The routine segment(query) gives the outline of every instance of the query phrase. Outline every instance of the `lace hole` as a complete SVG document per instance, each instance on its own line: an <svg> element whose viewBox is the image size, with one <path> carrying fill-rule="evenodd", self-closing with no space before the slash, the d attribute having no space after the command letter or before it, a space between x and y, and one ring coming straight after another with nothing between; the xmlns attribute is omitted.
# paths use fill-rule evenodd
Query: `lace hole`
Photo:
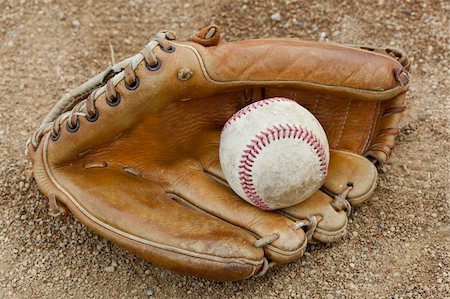
<svg viewBox="0 0 450 299"><path fill-rule="evenodd" d="M115 98L111 99L112 100L107 99L106 101L109 106L114 107L118 105L119 105L121 98L119 93L117 93Z"/></svg>
<svg viewBox="0 0 450 299"><path fill-rule="evenodd" d="M70 123L68 120L66 127L69 132L73 133L77 131L78 131L78 130L80 126L80 124L78 120L77 120L75 124L76 125L72 127L70 124Z"/></svg>
<svg viewBox="0 0 450 299"><path fill-rule="evenodd" d="M134 90L138 88L140 82L139 81L138 77L136 77L134 83L131 85L129 85L126 81L125 83L125 87L129 90Z"/></svg>
<svg viewBox="0 0 450 299"><path fill-rule="evenodd" d="M146 68L151 71L154 71L158 70L161 66L161 61L158 59L157 58L157 62L155 66L152 66L148 64L146 64Z"/></svg>
<svg viewBox="0 0 450 299"><path fill-rule="evenodd" d="M57 141L59 139L60 135L59 131L58 134L55 135L51 134L51 138L53 141Z"/></svg>
<svg viewBox="0 0 450 299"><path fill-rule="evenodd" d="M90 116L88 114L84 117L90 122L95 122L99 117L99 111L97 110L94 115Z"/></svg>
<svg viewBox="0 0 450 299"><path fill-rule="evenodd" d="M349 187L353 187L353 182L348 182L347 185Z"/></svg>
<svg viewBox="0 0 450 299"><path fill-rule="evenodd" d="M167 49L163 46L160 45L161 50L164 52L169 53L173 53L175 51L175 47L173 45L169 45L171 46Z"/></svg>

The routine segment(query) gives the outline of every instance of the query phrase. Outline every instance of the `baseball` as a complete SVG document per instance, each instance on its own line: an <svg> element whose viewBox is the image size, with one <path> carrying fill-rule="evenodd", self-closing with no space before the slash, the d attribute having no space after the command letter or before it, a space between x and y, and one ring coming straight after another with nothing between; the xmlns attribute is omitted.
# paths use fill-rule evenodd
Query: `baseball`
<svg viewBox="0 0 450 299"><path fill-rule="evenodd" d="M226 179L231 188L242 198L255 206L265 210L270 210L288 207L303 201L320 188L327 174L329 158L329 147L326 135L320 123L309 111L292 100L279 97L275 97L255 102L245 107L233 115L225 124L221 134L219 155L222 169Z"/></svg>

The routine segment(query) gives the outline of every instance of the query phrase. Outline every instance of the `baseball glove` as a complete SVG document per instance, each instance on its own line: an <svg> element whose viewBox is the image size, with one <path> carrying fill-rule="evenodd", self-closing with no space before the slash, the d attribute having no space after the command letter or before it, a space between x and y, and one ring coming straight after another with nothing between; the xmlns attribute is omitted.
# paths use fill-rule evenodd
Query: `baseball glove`
<svg viewBox="0 0 450 299"><path fill-rule="evenodd" d="M271 266L296 261L302 256L308 243L336 241L344 235L351 207L363 203L375 189L377 178L376 165L386 161L394 148L400 115L405 109L404 101L409 79L407 58L397 50L367 47L338 45L290 39L249 40L219 44L220 35L218 26L211 25L191 37L191 41L179 42L171 31L160 31L139 53L111 67L61 98L28 142L28 155L32 163L33 175L40 189L48 198L51 215L68 215L69 211L90 229L140 257L178 272L215 280L239 280L264 274ZM238 197L226 184L220 166L218 153L220 132L227 119L243 107L259 100L277 96L293 99L313 113L324 127L331 147L328 175L321 189L300 204L282 210L266 211L254 207Z"/></svg>

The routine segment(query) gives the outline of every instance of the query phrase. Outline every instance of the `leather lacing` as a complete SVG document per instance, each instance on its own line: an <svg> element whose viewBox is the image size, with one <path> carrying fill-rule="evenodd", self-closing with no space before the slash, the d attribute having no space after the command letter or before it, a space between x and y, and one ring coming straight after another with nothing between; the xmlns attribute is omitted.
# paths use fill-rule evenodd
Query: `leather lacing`
<svg viewBox="0 0 450 299"><path fill-rule="evenodd" d="M364 154L364 156L377 166L381 166L385 162L379 158L374 152L382 152L388 159L394 149L395 145L394 143L390 144L385 140L382 142L376 142L371 144L369 148ZM383 120L387 118L393 117L394 114L402 113L406 110L406 106L403 104L399 105L394 105L386 108L382 115ZM395 138L400 132L400 128L396 127L381 128L376 136L377 140L387 137L392 136Z"/></svg>
<svg viewBox="0 0 450 299"><path fill-rule="evenodd" d="M387 54L397 60L403 67L395 69L393 74L397 81L403 86L409 85L410 77L409 71L411 63L407 56L400 50L392 48L371 47L359 45L349 45L349 46L362 49L367 51L380 53L383 54ZM382 169L383 164L390 156L394 148L394 144L389 144L389 140L385 140L371 144L369 149L363 154L366 157L380 169ZM391 118L395 114L405 112L406 107L403 103L399 104L397 103L390 107L387 107L382 116L383 119ZM395 138L400 132L399 128L395 127L389 127L387 128L381 128L376 138L378 139L391 136ZM383 153L387 158L380 158L378 153Z"/></svg>
<svg viewBox="0 0 450 299"><path fill-rule="evenodd" d="M59 204L55 194L53 193L52 192L49 196L49 210L48 214L53 217L57 217L61 215L66 216L68 215L68 210L66 206L62 204Z"/></svg>
<svg viewBox="0 0 450 299"><path fill-rule="evenodd" d="M349 217L353 208L347 199L348 193L352 190L353 186L354 185L349 185L341 194L335 195L333 200L331 204L336 211L339 211L346 210L347 217Z"/></svg>
<svg viewBox="0 0 450 299"><path fill-rule="evenodd" d="M348 186L341 194L335 195L333 200L331 204L334 209L339 212L345 209L347 214L347 217L350 216L352 209L351 205L347 199L349 193L353 187L353 183L348 183L347 186ZM294 230L301 229L305 227L307 228L305 234L309 242L312 238L318 224L316 216L308 216L307 219L297 221L294 225ZM255 241L253 244L254 247L259 248L266 246L279 239L280 235L277 233L265 236ZM274 262L270 262L265 256L263 259L263 264L261 268L254 276L256 277L260 277L266 274L269 269L277 264Z"/></svg>
<svg viewBox="0 0 450 299"><path fill-rule="evenodd" d="M51 132L51 139L56 142L59 139L63 123L67 120L66 125L66 130L72 133L77 132L80 127L79 117L84 117L90 122L95 122L99 117L99 112L96 107L95 103L101 93L98 88L89 94L89 96L75 105L70 111L67 111L58 116L53 122L46 124L40 128L34 133L29 141L36 151L42 138L46 133ZM114 73L114 75L109 77L104 90L107 104L112 107L118 106L121 100L121 96L116 90L113 78L119 74L123 73L123 78L125 86L128 90L136 90L139 86L140 82L135 70L140 63L134 64L131 58L126 67ZM150 40L157 43L162 51L169 53L175 52L175 47L169 41L175 39L175 35L171 32L165 31L159 33ZM140 53L147 69L150 71L157 71L161 66L161 60L158 59L153 50L147 45Z"/></svg>
<svg viewBox="0 0 450 299"><path fill-rule="evenodd" d="M263 263L262 268L253 276L257 278L262 276L266 274L269 269L276 265L277 264L273 262L269 262L267 258L265 256L263 259Z"/></svg>

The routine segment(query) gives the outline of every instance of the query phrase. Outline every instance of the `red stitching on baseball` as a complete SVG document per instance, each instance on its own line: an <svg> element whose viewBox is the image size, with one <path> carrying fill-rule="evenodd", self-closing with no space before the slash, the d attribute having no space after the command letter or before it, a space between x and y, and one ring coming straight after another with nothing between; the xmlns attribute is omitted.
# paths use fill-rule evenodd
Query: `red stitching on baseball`
<svg viewBox="0 0 450 299"><path fill-rule="evenodd" d="M314 150L318 157L320 162L320 170L322 174L321 180L322 184L327 175L327 167L328 161L323 144L320 141L312 132L299 126L286 124L287 128L280 124L277 126L275 125L271 128L267 128L256 135L247 146L248 149L244 151L239 167L241 170L239 173L239 178L241 186L245 195L252 201L255 206L265 210L271 210L271 209L256 192L252 177L252 171L255 160L265 146L266 147L272 141L278 140L281 138L289 138L300 139L305 142Z"/></svg>
<svg viewBox="0 0 450 299"><path fill-rule="evenodd" d="M266 99L255 102L243 108L234 114L225 124L222 130L222 131L230 126L231 123L239 119L243 116L250 112L259 107L263 107L269 105L270 103L277 102L286 102L290 101L294 102L295 101L285 98L268 98L270 99Z"/></svg>

